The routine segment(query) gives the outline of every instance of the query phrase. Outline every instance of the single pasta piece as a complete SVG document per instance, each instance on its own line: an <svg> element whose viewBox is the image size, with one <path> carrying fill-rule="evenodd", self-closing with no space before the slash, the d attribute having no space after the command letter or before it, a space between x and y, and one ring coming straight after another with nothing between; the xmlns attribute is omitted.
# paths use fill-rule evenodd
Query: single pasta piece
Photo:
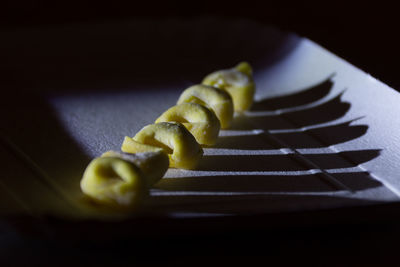
<svg viewBox="0 0 400 267"><path fill-rule="evenodd" d="M173 168L194 169L197 165L203 154L203 150L194 137L181 123L175 122L160 122L143 127L133 138L125 137L121 149L123 152L130 153L136 153L152 151L163 151L169 155L169 166Z"/></svg>
<svg viewBox="0 0 400 267"><path fill-rule="evenodd" d="M252 69L250 65L246 62L242 62L233 68L221 70L216 71L208 75L203 79L202 84L213 86L227 91L232 97L235 111L241 112L250 109L251 105L252 105L255 92L255 84L253 80L252 73Z"/></svg>
<svg viewBox="0 0 400 267"><path fill-rule="evenodd" d="M120 158L112 157L100 157L92 160L84 172L80 185L83 192L96 202L118 208L130 209L138 206L148 193L148 186L147 188L143 172L133 163Z"/></svg>
<svg viewBox="0 0 400 267"><path fill-rule="evenodd" d="M220 121L221 128L225 129L229 127L232 121L234 111L232 98L229 93L225 91L212 86L204 85L195 85L190 87L183 91L178 100L177 104L187 103L187 102L200 104L212 110Z"/></svg>
<svg viewBox="0 0 400 267"><path fill-rule="evenodd" d="M120 152L112 151L108 151L104 153L103 152L102 157L112 157L121 158L134 164L141 170L145 177L146 182L148 187L150 187L160 180L166 172L169 166L169 159L167 154L162 151L131 154Z"/></svg>
<svg viewBox="0 0 400 267"><path fill-rule="evenodd" d="M201 145L205 145L210 146L215 144L217 140L220 129L220 123L218 119L213 111L207 108L202 105L194 103L181 103L183 104L176 105L170 108L166 111L155 121L156 123L163 122L179 122L183 124L190 132L195 138L197 142Z"/></svg>

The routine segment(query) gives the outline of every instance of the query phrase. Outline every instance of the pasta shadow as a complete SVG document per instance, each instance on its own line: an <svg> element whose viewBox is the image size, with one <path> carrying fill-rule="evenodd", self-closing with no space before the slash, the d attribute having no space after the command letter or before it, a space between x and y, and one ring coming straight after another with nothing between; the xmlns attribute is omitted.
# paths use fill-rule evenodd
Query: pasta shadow
<svg viewBox="0 0 400 267"><path fill-rule="evenodd" d="M270 111L288 108L300 106L312 103L317 101L323 98L328 95L331 91L334 84L331 78L335 74L331 74L328 78L317 84L308 88L303 89L296 93L291 94L272 98L268 98L258 101L254 103L251 109L253 111Z"/></svg>
<svg viewBox="0 0 400 267"><path fill-rule="evenodd" d="M252 172L275 171L301 171L308 170L310 167L303 164L295 154L274 154L272 155L208 155L204 156L198 167L198 170L203 171L219 171ZM302 154L303 157L315 163L320 169L329 169L350 168L369 161L379 156L380 150L373 149L369 150L363 150L345 151L337 153L304 154Z"/></svg>
<svg viewBox="0 0 400 267"><path fill-rule="evenodd" d="M328 192L338 190L332 187L330 183L326 182L316 174L298 175L268 175L259 174L255 175L224 175L175 178L169 178L163 179L156 184L156 188L168 191L193 192L239 192L246 193L279 192ZM349 172L347 173L331 174L337 179L344 183L349 183L355 186L356 189L362 189L373 188L381 185L381 183L375 180L366 172Z"/></svg>
<svg viewBox="0 0 400 267"><path fill-rule="evenodd" d="M364 135L368 129L368 125L350 125L354 120L348 122L322 127L310 128L312 129L288 132L264 134L260 135L247 135L225 136L220 136L217 143L213 148L218 148L241 149L250 150L271 149L284 148L284 146L280 146L271 140L270 136L277 138L289 146L296 149L307 148L320 148L347 142L358 138Z"/></svg>
<svg viewBox="0 0 400 267"><path fill-rule="evenodd" d="M236 117L231 128L233 130L243 130L260 129L267 130L294 129L326 123L336 120L344 116L349 111L351 104L341 100L343 93L341 93L333 98L317 105L308 107L306 106L299 110L289 111L278 114L261 115L257 114L244 115Z"/></svg>

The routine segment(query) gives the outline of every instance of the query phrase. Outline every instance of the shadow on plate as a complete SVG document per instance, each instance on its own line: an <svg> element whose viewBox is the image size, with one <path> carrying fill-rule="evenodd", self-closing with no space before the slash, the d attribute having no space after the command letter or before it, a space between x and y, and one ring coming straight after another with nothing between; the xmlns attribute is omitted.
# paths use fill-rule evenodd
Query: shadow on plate
<svg viewBox="0 0 400 267"><path fill-rule="evenodd" d="M316 174L298 175L268 175L258 174L256 175L219 175L191 177L171 178L163 179L156 184L154 188L169 191L178 191L184 193L185 191L194 192L229 192L258 193L289 192L326 192L338 190L322 179L318 179ZM356 190L361 190L376 187L382 184L371 177L367 172L348 172L346 173L333 173L331 175L340 181L347 184L351 184L352 188Z"/></svg>
<svg viewBox="0 0 400 267"><path fill-rule="evenodd" d="M294 164L297 160L296 156L292 154L274 154L272 155L207 155L203 157L197 169L201 171L232 171L236 172L261 171L298 171L307 170L310 168L300 163L298 164ZM381 150L371 149L366 150L346 151L335 153L322 153L310 154L302 153L302 156L311 161L319 167L326 170L331 169L349 168L356 167L360 164L370 161L379 156Z"/></svg>

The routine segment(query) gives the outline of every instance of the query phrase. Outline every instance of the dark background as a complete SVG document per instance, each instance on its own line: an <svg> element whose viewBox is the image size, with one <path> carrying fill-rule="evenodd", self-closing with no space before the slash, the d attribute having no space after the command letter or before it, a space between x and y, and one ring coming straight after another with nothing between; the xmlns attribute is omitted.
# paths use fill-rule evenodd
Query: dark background
<svg viewBox="0 0 400 267"><path fill-rule="evenodd" d="M124 20L140 17L188 17L208 15L254 19L267 24L274 25L283 30L295 32L311 39L396 89L400 89L400 79L397 73L397 67L400 56L398 50L399 45L398 28L400 24L398 20L398 9L394 3L390 4L383 1L309 1L305 3L298 1L256 1L252 0L232 1L213 1L209 0L193 1L172 0L168 1L110 1L106 2L98 1L89 2L81 1L36 1L30 0L15 1L7 0L4 4L0 4L0 27L10 29L28 27L54 26L71 23L87 23L103 21Z"/></svg>
<svg viewBox="0 0 400 267"><path fill-rule="evenodd" d="M28 253L27 261L34 259L40 261L63 259L68 254L73 257L64 263L93 263L104 264L137 262L142 265L165 264L207 265L233 263L254 265L254 260L269 262L300 263L340 266L355 266L378 265L396 262L397 241L400 236L398 206L392 204L371 209L363 208L356 208L340 211L297 214L273 218L273 224L268 224L272 217L252 218L259 223L251 224L248 219L231 223L229 228L220 227L208 234L206 230L214 227L209 223L192 224L202 230L197 233L195 228L180 235L173 235L180 230L172 227L175 232L148 239L144 237L106 244L98 244L90 242L60 244L55 240L43 243L30 239L26 241L24 246L2 244L2 248L9 247L10 257L15 260L20 254ZM176 1L165 1L161 3L153 1L132 1L128 2L112 1L105 3L99 1L94 3L65 1L23 1L5 1L0 8L0 29L12 30L21 28L44 27L56 27L63 24L89 23L103 21L126 20L139 17L190 17L207 15L253 19L309 38L397 90L400 90L400 77L398 73L399 50L398 31L399 21L396 7L382 2L359 2L325 1L304 3L284 1ZM24 262L24 258L19 258L16 262ZM292 227L298 220L299 226Z"/></svg>

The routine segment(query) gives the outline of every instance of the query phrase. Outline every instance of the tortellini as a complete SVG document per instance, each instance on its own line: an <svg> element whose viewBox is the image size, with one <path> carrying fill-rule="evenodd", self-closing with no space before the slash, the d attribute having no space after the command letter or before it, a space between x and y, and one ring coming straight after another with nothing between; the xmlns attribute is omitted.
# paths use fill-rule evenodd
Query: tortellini
<svg viewBox="0 0 400 267"><path fill-rule="evenodd" d="M132 208L137 207L148 193L148 189L146 185L145 176L138 166L126 160L116 157L101 157L93 159L87 167L80 184L82 191L96 202L109 206L112 206L118 208Z"/></svg>
<svg viewBox="0 0 400 267"><path fill-rule="evenodd" d="M181 123L175 122L161 122L145 126L132 138L126 136L122 145L121 150L128 153L135 153L151 151L163 151L169 155L170 163L170 167L175 168L190 169L194 169L197 165L203 154L203 150L194 137Z"/></svg>
<svg viewBox="0 0 400 267"><path fill-rule="evenodd" d="M103 152L102 157L114 157L121 158L125 160L134 163L142 171L145 176L146 183L149 187L153 185L157 182L163 177L167 170L169 166L169 159L167 154L162 151L131 154L118 152L114 151L108 151L104 153Z"/></svg>
<svg viewBox="0 0 400 267"><path fill-rule="evenodd" d="M178 104L186 103L187 102L200 104L212 110L215 114L219 120L222 129L225 129L229 127L232 121L234 112L232 99L229 93L217 88L211 86L203 85L195 85L188 88L181 94L177 103Z"/></svg>
<svg viewBox="0 0 400 267"><path fill-rule="evenodd" d="M190 132L195 138L197 142L201 145L205 145L210 146L215 144L217 140L220 129L220 122L213 111L207 108L202 105L194 103L181 103L183 104L176 105L170 108L161 115L155 122L179 122L183 124Z"/></svg>
<svg viewBox="0 0 400 267"><path fill-rule="evenodd" d="M213 86L227 91L231 96L233 100L234 110L240 112L248 110L252 105L255 92L255 84L253 80L252 73L252 69L250 65L246 62L242 62L233 68L221 70L216 71L208 75L203 79L202 84Z"/></svg>
<svg viewBox="0 0 400 267"><path fill-rule="evenodd" d="M178 100L176 105L168 109L156 119L155 123L144 127L132 138L126 136L120 149L125 153L114 151L107 151L100 157L93 159L87 167L80 182L82 192L98 203L113 207L125 209L132 209L138 206L149 193L149 188L159 181L165 174L169 167L173 168L192 169L196 168L203 155L203 146L211 146L216 143L220 129L228 129L232 122L234 111L242 112L247 110L251 107L255 91L255 84L253 80L251 66L245 61L233 68L216 71L208 75L203 79L202 84L194 85L183 91Z"/></svg>

